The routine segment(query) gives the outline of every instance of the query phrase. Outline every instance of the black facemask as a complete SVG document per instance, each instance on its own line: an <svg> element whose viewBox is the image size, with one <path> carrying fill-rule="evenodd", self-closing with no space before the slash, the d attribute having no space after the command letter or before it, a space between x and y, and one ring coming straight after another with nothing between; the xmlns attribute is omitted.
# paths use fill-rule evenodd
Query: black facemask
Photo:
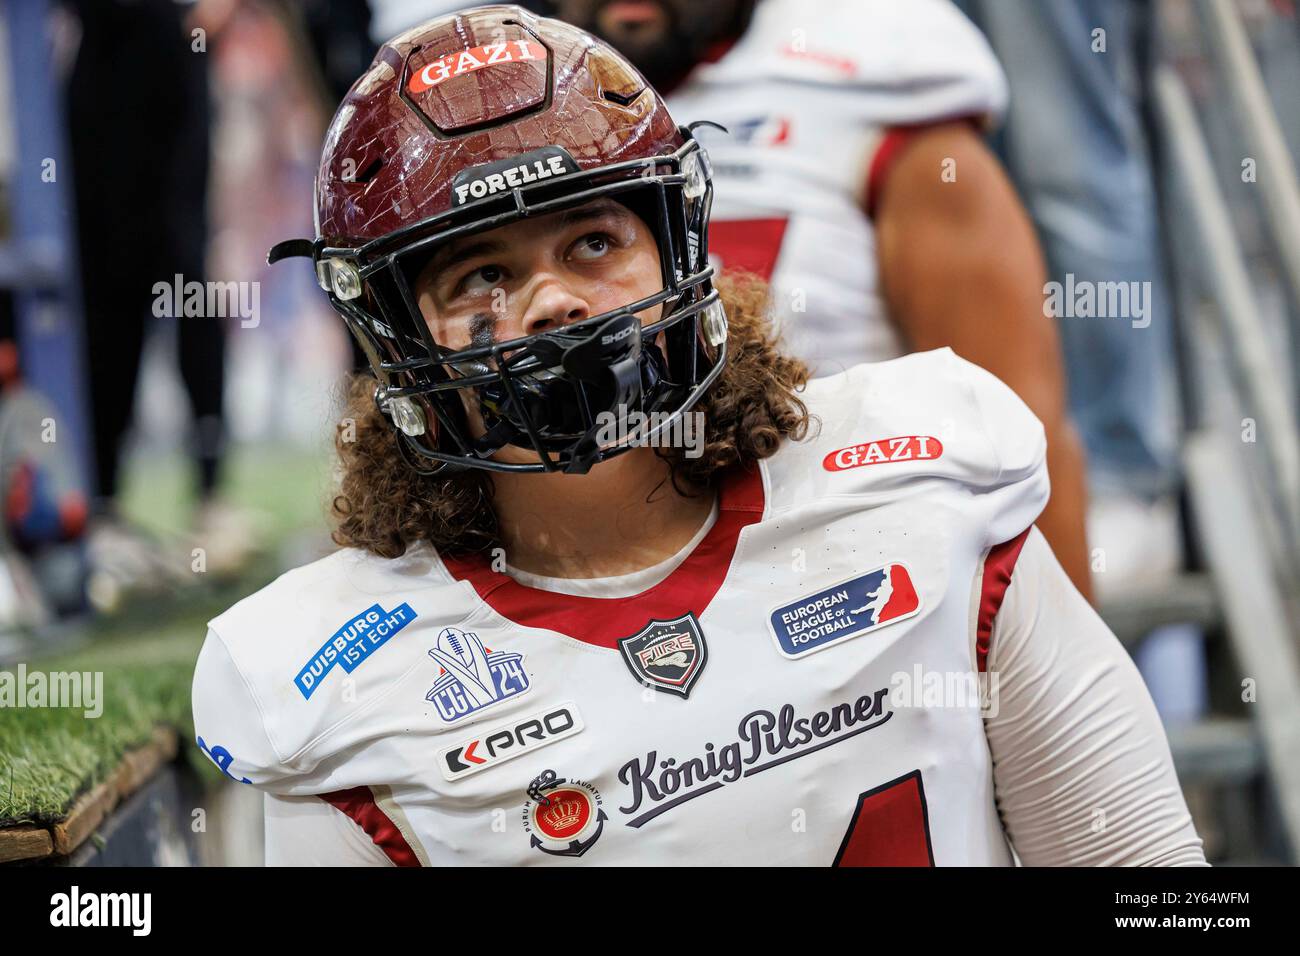
<svg viewBox="0 0 1300 956"><path fill-rule="evenodd" d="M578 443L565 470L579 474L589 469L599 448L594 435L608 419L632 412L650 412L672 400L676 387L668 379L666 358L650 336L642 335L640 319L630 313L619 313L595 329L577 333L560 330L541 334L506 360L508 365L536 364L537 368L511 376L512 390L499 381L478 388L480 412L489 431L475 443L475 452L486 457L508 443L529 448L528 423L532 422L544 449L558 452Z"/></svg>

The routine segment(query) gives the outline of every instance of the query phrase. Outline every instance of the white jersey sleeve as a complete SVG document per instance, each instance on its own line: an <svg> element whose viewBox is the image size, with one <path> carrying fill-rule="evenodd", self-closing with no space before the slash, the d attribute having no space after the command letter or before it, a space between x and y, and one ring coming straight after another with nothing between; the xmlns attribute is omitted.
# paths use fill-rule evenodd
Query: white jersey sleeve
<svg viewBox="0 0 1300 956"><path fill-rule="evenodd" d="M1069 581L1040 532L1033 529L1024 543L994 624L988 663L993 704L984 726L992 756L996 802L1005 830L1022 863L1029 866L1205 865L1204 854L1177 780L1166 736L1147 689L1126 650Z"/></svg>
<svg viewBox="0 0 1300 956"><path fill-rule="evenodd" d="M965 116L997 117L1005 108L1008 96L1005 75L982 33L948 0L813 0L767 0L759 5L750 28L725 57L692 73L692 81L720 86L759 79L815 86L819 97L832 97L841 123L863 122L875 127L929 123ZM798 96L796 87L790 87L790 97Z"/></svg>
<svg viewBox="0 0 1300 956"><path fill-rule="evenodd" d="M279 752L269 736L263 704L232 658L229 648L218 633L210 628L196 665L192 691L193 714L198 745L223 772L237 782L272 789L289 775Z"/></svg>
<svg viewBox="0 0 1300 956"><path fill-rule="evenodd" d="M971 406L989 442L989 459L995 469L980 488L980 493L994 496L994 506L990 508L986 541L988 547L1002 543L1025 531L1037 518L1048 498L1050 490L1046 461L1046 435L1041 422L1013 390L985 369L948 352L952 361L957 363L968 384Z"/></svg>
<svg viewBox="0 0 1300 956"><path fill-rule="evenodd" d="M998 378L945 347L880 363L861 364L837 375L814 379L805 387L804 400L817 421L816 435L768 466L773 478L773 508L795 506L805 497L836 495L875 495L906 485L919 490L933 482L942 483L971 543L980 554L1025 532L1038 518L1049 497L1045 431L1040 421L1016 394Z"/></svg>
<svg viewBox="0 0 1300 956"><path fill-rule="evenodd" d="M267 866L391 866L392 862L357 823L329 803L317 796L285 797L268 793L264 795L265 815L265 861Z"/></svg>
<svg viewBox="0 0 1300 956"><path fill-rule="evenodd" d="M991 123L1006 109L1007 87L1003 72L982 34L947 0L762 0L746 33L718 61L699 65L667 99L677 122L714 121L727 132L701 125L695 132L712 156L715 185L709 235L710 260L720 269L755 273L772 284L773 317L790 351L811 363L818 374L832 374L861 363L898 357L907 350L890 320L878 281L875 227L864 211L878 191L897 131L968 118Z"/></svg>
<svg viewBox="0 0 1300 956"><path fill-rule="evenodd" d="M996 119L1005 109L1008 95L1005 74L981 32L948 0L824 0L815 6L826 7L822 17L810 17L808 5L801 5L798 16L807 27L809 48L856 65L852 75L845 71L845 105L856 104L850 115L877 126L910 125L968 116Z"/></svg>

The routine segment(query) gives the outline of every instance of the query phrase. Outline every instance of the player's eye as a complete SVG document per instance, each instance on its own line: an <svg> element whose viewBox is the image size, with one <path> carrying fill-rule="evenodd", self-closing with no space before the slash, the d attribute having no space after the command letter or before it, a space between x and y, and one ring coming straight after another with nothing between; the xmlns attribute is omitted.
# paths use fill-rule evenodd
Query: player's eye
<svg viewBox="0 0 1300 956"><path fill-rule="evenodd" d="M457 286L456 291L457 295L466 295L483 294L500 285L504 278L504 271L501 267L494 265L487 265L473 269L462 278Z"/></svg>
<svg viewBox="0 0 1300 956"><path fill-rule="evenodd" d="M570 255L576 259L586 261L598 259L608 254L615 244L611 236L604 233L591 233L580 238L571 249Z"/></svg>

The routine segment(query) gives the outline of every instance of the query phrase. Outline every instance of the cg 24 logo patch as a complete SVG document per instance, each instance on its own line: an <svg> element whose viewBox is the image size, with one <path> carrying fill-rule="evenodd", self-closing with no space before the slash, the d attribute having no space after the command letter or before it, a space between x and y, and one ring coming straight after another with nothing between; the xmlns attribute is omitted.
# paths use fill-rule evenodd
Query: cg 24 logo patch
<svg viewBox="0 0 1300 956"><path fill-rule="evenodd" d="M444 722L453 723L502 702L523 695L530 687L529 677L523 665L523 655L515 652L493 651L485 647L476 634L448 626L439 634L437 645L427 652L441 667L440 675L425 697L434 704L439 716Z"/></svg>

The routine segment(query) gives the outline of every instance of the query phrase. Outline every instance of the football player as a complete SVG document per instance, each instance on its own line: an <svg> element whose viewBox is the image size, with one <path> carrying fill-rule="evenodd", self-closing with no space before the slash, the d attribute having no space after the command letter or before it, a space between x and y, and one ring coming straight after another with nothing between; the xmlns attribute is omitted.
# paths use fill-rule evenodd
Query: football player
<svg viewBox="0 0 1300 956"><path fill-rule="evenodd" d="M749 270L772 282L775 317L789 349L821 375L911 352L947 346L1004 380L1029 406L1047 428L1052 496L1039 524L1075 584L1088 596L1091 586L1085 531L1086 491L1082 445L1067 413L1064 369L1056 327L1042 308L1046 269L1029 217L981 135L981 127L1006 107L1006 79L982 35L948 0L712 0L707 5L681 0L558 0L556 16L601 36L634 61L682 122L708 118L727 129L699 131L714 161L717 186L710 247L719 268Z"/></svg>
<svg viewBox="0 0 1300 956"><path fill-rule="evenodd" d="M1048 496L1043 427L1008 387L945 348L814 379L774 343L758 281L717 283L707 255L712 182L707 154L627 60L582 30L497 5L436 19L387 43L344 101L327 135L317 183L317 237L279 244L271 256L309 255L329 299L368 354L374 374L355 378L339 433L338 552L289 573L212 620L193 683L198 744L231 779L266 791L266 859L271 864L670 864L939 865L1204 863L1158 718L1128 656L1066 577L1033 523Z"/></svg>

